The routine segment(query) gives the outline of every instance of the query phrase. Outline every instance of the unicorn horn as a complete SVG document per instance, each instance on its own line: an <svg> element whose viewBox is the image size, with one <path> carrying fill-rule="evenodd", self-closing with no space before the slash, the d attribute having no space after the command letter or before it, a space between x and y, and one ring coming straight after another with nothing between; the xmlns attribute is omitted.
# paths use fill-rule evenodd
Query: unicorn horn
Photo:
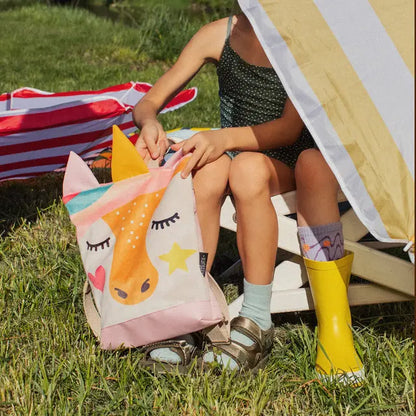
<svg viewBox="0 0 416 416"><path fill-rule="evenodd" d="M121 180L140 175L149 172L147 166L135 147L119 128L119 127L113 124L113 138L112 161L112 176L113 182L121 181Z"/></svg>

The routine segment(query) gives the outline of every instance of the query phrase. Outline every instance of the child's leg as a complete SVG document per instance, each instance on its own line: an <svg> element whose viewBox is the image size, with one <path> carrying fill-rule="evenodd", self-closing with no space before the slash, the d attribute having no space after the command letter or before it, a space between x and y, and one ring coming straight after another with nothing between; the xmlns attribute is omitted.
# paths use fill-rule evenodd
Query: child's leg
<svg viewBox="0 0 416 416"><path fill-rule="evenodd" d="M339 186L335 177L318 149L309 149L302 152L299 157L295 168L296 182L296 189L298 224L300 226L315 226L322 225L339 221L339 213L337 197Z"/></svg>
<svg viewBox="0 0 416 416"><path fill-rule="evenodd" d="M219 223L221 206L223 202L228 183L228 177L231 160L227 155L223 155L222 157L198 170L193 174L193 183L198 217L203 241L204 249L208 254L207 267L207 272L211 268L215 254L218 240L220 223ZM157 348L149 353L152 359L175 364L181 361L180 355L170 348ZM178 339L185 339L188 344L192 342L189 336L182 337L178 337Z"/></svg>
<svg viewBox="0 0 416 416"><path fill-rule="evenodd" d="M294 189L294 171L281 162L272 159L259 152L243 152L232 161L230 170L229 185L235 201L237 213L237 242L245 276L244 287L244 299L240 316L248 318L265 332L271 328L270 301L278 238L278 230L277 217L271 201L271 196ZM232 331L231 340L248 347L254 344L253 340L237 331ZM235 360L230 359L230 355L225 349L218 360L232 369L238 367ZM213 361L213 355L205 356L205 361Z"/></svg>
<svg viewBox="0 0 416 416"><path fill-rule="evenodd" d="M245 278L245 295L241 315L252 318L263 329L267 329L271 326L270 307L271 285L274 271L278 239L278 226L276 213L271 200L271 196L294 189L294 175L292 170L281 162L272 159L261 153L245 152L238 155L231 164L229 182L231 191L234 197L237 214L237 243L242 261ZM265 297L267 292L268 302L262 305L255 301L263 292ZM253 296L253 302L249 301Z"/></svg>
<svg viewBox="0 0 416 416"><path fill-rule="evenodd" d="M337 200L338 184L334 176L319 151L315 149L309 149L300 154L295 170L297 187L297 200L299 235L315 306L318 323L318 349L316 361L316 370L323 375L329 375L333 373L346 377L346 381L355 381L363 376L363 366L354 349L351 328L351 318L347 294L350 273L353 255L349 254L344 257L343 239Z"/></svg>
<svg viewBox="0 0 416 416"><path fill-rule="evenodd" d="M271 200L272 196L295 189L294 171L281 162L270 158L261 153L255 152L243 152L232 161L229 180L230 188L235 201L237 213L237 241L246 279L249 283L261 285L271 284L275 264L278 236L278 226L276 213Z"/></svg>
<svg viewBox="0 0 416 416"><path fill-rule="evenodd" d="M343 257L344 252L342 228L340 220L337 198L339 186L336 179L320 153L317 149L308 149L301 153L298 159L295 170L297 189L297 214L301 246L304 256L313 260L323 261L334 260Z"/></svg>
<svg viewBox="0 0 416 416"><path fill-rule="evenodd" d="M208 254L207 267L207 271L210 271L215 255L218 242L220 223L220 213L228 183L228 179L231 160L228 155L224 155L215 161L194 172L193 177L193 182L198 218L200 225L204 249Z"/></svg>

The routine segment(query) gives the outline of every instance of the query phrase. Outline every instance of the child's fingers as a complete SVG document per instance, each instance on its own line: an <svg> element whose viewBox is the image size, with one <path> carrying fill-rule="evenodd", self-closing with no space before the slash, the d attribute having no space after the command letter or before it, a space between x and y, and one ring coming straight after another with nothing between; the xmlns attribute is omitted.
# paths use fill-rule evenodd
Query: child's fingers
<svg viewBox="0 0 416 416"><path fill-rule="evenodd" d="M159 156L160 155L159 148L153 138L144 134L141 137L143 140L147 148L153 159L157 159Z"/></svg>
<svg viewBox="0 0 416 416"><path fill-rule="evenodd" d="M183 147L184 143L185 142L178 142L180 143L175 143L170 146L172 150L177 151L181 149Z"/></svg>
<svg viewBox="0 0 416 416"><path fill-rule="evenodd" d="M186 154L192 151L197 148L198 142L196 137L197 135L194 136L184 141L183 140L182 149L183 153ZM201 147L199 146L198 146L199 148Z"/></svg>
<svg viewBox="0 0 416 416"><path fill-rule="evenodd" d="M163 155L169 146L167 139L166 134L161 126L157 123L150 123L143 126L139 136L139 140L142 140L150 153L153 159L157 159Z"/></svg>
<svg viewBox="0 0 416 416"><path fill-rule="evenodd" d="M147 163L151 157L148 149L143 139L139 137L136 143L135 142L135 147L138 152L145 162Z"/></svg>
<svg viewBox="0 0 416 416"><path fill-rule="evenodd" d="M150 155L148 151L147 152L147 149L145 153L141 153L139 151L139 155L140 153L141 155L143 159L146 164L150 161L153 160Z"/></svg>
<svg viewBox="0 0 416 416"><path fill-rule="evenodd" d="M202 149L195 149L193 152L186 165L182 172L181 177L186 178L192 171L197 165L200 160L204 155L204 150Z"/></svg>
<svg viewBox="0 0 416 416"><path fill-rule="evenodd" d="M204 153L198 161L195 167L196 169L200 169L201 168L208 163L210 156L208 152L204 152Z"/></svg>
<svg viewBox="0 0 416 416"><path fill-rule="evenodd" d="M164 153L165 154L169 147L169 143L166 134L166 132L162 130L162 131L159 132L158 141L157 139L157 144L159 148L159 157L163 157Z"/></svg>

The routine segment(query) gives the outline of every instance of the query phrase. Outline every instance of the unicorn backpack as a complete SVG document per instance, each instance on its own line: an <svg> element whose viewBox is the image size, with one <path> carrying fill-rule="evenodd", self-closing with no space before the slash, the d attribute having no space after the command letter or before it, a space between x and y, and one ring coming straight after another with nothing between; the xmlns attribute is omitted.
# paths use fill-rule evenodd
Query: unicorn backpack
<svg viewBox="0 0 416 416"><path fill-rule="evenodd" d="M121 347L136 347L205 329L206 334L213 342L228 340L228 308L221 290L205 269L206 255L203 251L195 206L191 177L184 179L179 175L187 162L181 151L174 154L163 167L148 168L133 145L115 125L113 131L112 176L113 182L100 185L89 168L79 156L72 152L69 157L63 184L63 201L76 228L77 239L84 267L87 277L84 289L84 309L90 326L99 339L102 349L113 349Z"/></svg>

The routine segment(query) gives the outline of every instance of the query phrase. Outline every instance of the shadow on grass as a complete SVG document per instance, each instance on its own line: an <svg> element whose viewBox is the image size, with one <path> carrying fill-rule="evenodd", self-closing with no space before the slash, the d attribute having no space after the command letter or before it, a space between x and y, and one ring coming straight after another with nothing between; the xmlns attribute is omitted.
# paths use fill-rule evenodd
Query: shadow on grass
<svg viewBox="0 0 416 416"><path fill-rule="evenodd" d="M61 200L62 196L62 186L63 174L54 173L37 178L33 178L25 180L9 181L0 184L0 234L3 238L12 230L17 227L26 222L32 222L37 219L39 212L49 207L56 202Z"/></svg>
<svg viewBox="0 0 416 416"><path fill-rule="evenodd" d="M62 186L64 173L58 173L54 172L42 176L25 180L7 181L0 184L0 237L5 237L15 228L24 223L33 222L37 220L39 213L48 208L55 203L59 203L62 199ZM111 181L109 169L94 169L94 173L97 179L101 183Z"/></svg>

